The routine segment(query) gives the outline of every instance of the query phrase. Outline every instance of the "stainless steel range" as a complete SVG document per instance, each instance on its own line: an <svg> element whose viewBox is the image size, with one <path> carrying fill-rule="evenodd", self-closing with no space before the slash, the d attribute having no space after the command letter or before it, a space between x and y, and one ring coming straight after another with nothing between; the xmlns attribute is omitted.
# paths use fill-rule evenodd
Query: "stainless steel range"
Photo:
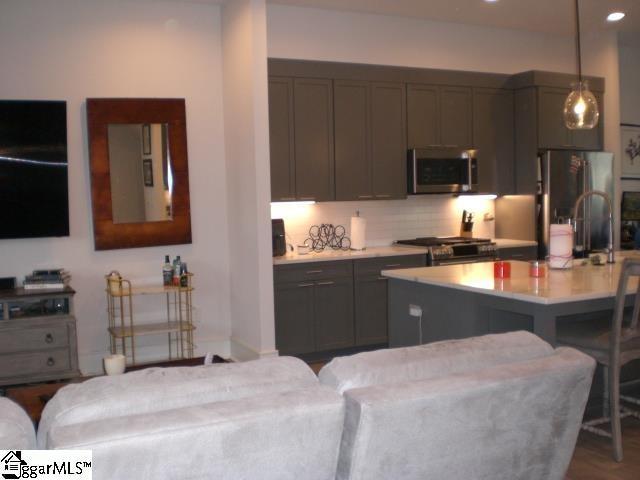
<svg viewBox="0 0 640 480"><path fill-rule="evenodd" d="M424 237L408 240L399 240L395 244L426 247L428 250L427 265L432 266L470 263L495 260L497 256L496 244L489 239L457 237Z"/></svg>

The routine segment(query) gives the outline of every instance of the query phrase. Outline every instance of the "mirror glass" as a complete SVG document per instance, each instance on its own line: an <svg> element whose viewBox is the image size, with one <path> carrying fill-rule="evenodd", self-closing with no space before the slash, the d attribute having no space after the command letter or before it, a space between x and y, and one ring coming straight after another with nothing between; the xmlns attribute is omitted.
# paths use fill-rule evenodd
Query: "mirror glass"
<svg viewBox="0 0 640 480"><path fill-rule="evenodd" d="M167 124L151 123L153 124L108 124L108 142L113 224L129 223L167 221L172 221L172 201L171 196L173 188Z"/></svg>

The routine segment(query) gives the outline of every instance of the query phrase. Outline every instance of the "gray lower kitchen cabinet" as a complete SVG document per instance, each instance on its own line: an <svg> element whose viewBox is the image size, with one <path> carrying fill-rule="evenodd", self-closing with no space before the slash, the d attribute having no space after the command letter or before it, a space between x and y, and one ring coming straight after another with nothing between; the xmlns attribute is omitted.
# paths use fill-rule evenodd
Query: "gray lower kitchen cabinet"
<svg viewBox="0 0 640 480"><path fill-rule="evenodd" d="M406 133L405 96L404 85L400 83L334 80L335 164L336 200L360 200L402 198L406 198Z"/></svg>
<svg viewBox="0 0 640 480"><path fill-rule="evenodd" d="M48 291L30 291L21 289L7 290L0 297L0 385L7 385L63 379L79 376L77 350L76 321L73 315L72 298L75 292L68 287L58 292Z"/></svg>
<svg viewBox="0 0 640 480"><path fill-rule="evenodd" d="M274 267L274 275L276 347L282 355L297 355L352 346L354 342L353 297L353 270L351 261L334 261L330 262L319 262L291 265L279 265Z"/></svg>
<svg viewBox="0 0 640 480"><path fill-rule="evenodd" d="M535 260L537 259L537 246L524 246L526 247L498 248L497 251L497 257L502 260L520 260L524 261Z"/></svg>
<svg viewBox="0 0 640 480"><path fill-rule="evenodd" d="M333 91L331 79L295 78L273 76L269 78L269 117L271 181L272 201L303 200L325 201L334 199Z"/></svg>
<svg viewBox="0 0 640 480"><path fill-rule="evenodd" d="M426 267L426 255L408 255L404 256L354 260L354 288L355 310L355 345L360 346L388 343L388 317L387 284L388 280L380 275L380 271L402 268Z"/></svg>
<svg viewBox="0 0 640 480"><path fill-rule="evenodd" d="M505 89L473 88L473 146L478 149L478 156L479 170L478 174L479 184L479 191L485 193L494 193L502 195L512 194L515 190L515 175L513 158L514 154L514 98L513 91Z"/></svg>
<svg viewBox="0 0 640 480"><path fill-rule="evenodd" d="M455 146L468 148L473 146L473 112L472 91L471 87L439 86L431 85L409 84L407 88L407 116L408 148L417 148L435 146Z"/></svg>

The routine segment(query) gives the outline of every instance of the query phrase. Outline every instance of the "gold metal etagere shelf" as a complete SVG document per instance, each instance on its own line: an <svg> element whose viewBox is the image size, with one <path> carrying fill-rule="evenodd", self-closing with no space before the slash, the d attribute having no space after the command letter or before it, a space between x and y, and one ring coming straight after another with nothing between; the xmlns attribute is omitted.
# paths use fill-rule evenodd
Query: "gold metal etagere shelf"
<svg viewBox="0 0 640 480"><path fill-rule="evenodd" d="M128 365L137 365L136 358L136 337L150 335L167 334L169 360L176 359L192 358L194 351L193 333L194 329L192 311L193 274L186 273L186 283L181 286L163 286L159 285L145 286L134 286L130 280L125 279L117 272L112 272L106 277L106 286L108 321L108 330L110 337L110 349L112 354L121 353L125 355ZM166 318L162 321L151 323L137 323L134 318L133 298L142 295L166 295Z"/></svg>

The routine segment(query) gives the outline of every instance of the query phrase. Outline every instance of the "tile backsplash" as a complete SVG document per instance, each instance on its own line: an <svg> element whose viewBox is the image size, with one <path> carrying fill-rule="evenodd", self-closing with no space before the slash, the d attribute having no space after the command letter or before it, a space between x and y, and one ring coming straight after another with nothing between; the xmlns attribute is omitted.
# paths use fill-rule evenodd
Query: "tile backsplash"
<svg viewBox="0 0 640 480"><path fill-rule="evenodd" d="M271 217L284 219L287 242L293 245L302 244L307 237L310 226L325 223L344 226L349 236L351 218L358 210L361 217L366 218L366 246L388 246L395 240L429 236L458 236L463 209L474 214L474 226L473 233L474 237L493 238L495 221L483 221L486 212L493 218L494 212L494 200L471 196L455 198L443 195L411 196L404 200L369 201L363 202L326 202L308 205L293 203L271 203Z"/></svg>

